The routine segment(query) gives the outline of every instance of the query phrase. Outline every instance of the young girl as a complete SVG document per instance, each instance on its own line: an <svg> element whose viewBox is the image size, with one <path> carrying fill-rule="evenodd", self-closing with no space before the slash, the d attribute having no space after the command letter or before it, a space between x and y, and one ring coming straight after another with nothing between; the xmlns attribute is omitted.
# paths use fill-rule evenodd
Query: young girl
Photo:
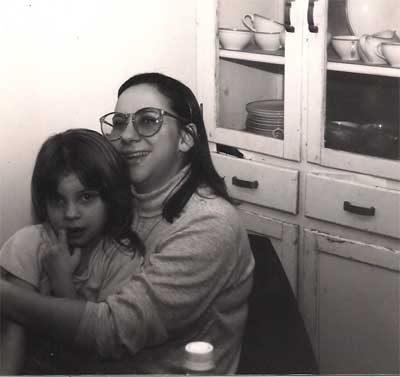
<svg viewBox="0 0 400 377"><path fill-rule="evenodd" d="M51 137L42 146L38 154L33 173L31 187L33 210L39 223L20 230L5 243L0 252L0 264L3 274L10 280L29 289L60 297L80 298L88 301L97 302L118 291L134 272L139 272L141 256L139 252L142 243L130 227L133 212L129 178L126 164L109 142L96 132L84 129L72 129ZM35 341L28 358L28 366L23 373L65 373L82 369L82 360L88 366L88 354L79 361L78 353L40 339L35 335ZM24 359L24 328L13 322L7 322L2 328L2 372L9 374L21 372Z"/></svg>
<svg viewBox="0 0 400 377"><path fill-rule="evenodd" d="M179 81L158 73L148 73L135 76L125 82L119 90L117 103L114 111L101 117L102 132L128 163L135 201L133 228L145 243L146 249L142 270L131 278L122 289L99 303L50 297L27 291L3 281L0 288L4 304L3 312L7 317L45 334L54 334L60 342L70 342L78 347L98 353L106 360L121 359L107 373L182 373L184 347L186 343L197 340L212 342L215 350L216 374L231 374L236 371L247 314L247 299L251 289L254 263L246 231L236 210L230 202L223 179L217 173L212 162L200 107L191 90Z"/></svg>

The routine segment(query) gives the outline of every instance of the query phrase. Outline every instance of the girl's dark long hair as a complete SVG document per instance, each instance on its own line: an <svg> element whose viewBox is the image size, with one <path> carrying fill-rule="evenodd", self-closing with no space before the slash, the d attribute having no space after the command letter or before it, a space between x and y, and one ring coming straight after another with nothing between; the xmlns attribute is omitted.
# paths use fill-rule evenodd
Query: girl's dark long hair
<svg viewBox="0 0 400 377"><path fill-rule="evenodd" d="M75 173L85 188L98 191L107 208L107 219L104 229L105 234L120 243L127 239L133 249L143 252L143 245L137 234L131 230L131 226L133 215L133 201L128 168L125 162L111 144L102 135L95 131L87 129L71 129L50 137L43 144L38 153L33 171L31 183L31 197L34 217L37 222L44 222L48 220L48 216L46 208L46 203L56 197L59 182L66 174Z"/></svg>
<svg viewBox="0 0 400 377"><path fill-rule="evenodd" d="M143 73L132 77L122 84L118 91L118 97L127 89L133 86L141 84L150 84L157 88L159 92L168 98L172 108L179 116L196 125L197 133L184 123L180 123L181 127L191 134L194 140L194 145L187 154L187 162L192 165L189 171L189 175L181 187L169 198L164 207L163 212L163 216L167 221L172 222L174 218L178 217L180 213L192 195L200 185L206 185L211 187L215 194L223 198L232 203L234 202L229 195L223 178L218 174L213 164L210 153L206 130L204 123L201 109L197 100L191 89L179 81L165 75L158 73Z"/></svg>

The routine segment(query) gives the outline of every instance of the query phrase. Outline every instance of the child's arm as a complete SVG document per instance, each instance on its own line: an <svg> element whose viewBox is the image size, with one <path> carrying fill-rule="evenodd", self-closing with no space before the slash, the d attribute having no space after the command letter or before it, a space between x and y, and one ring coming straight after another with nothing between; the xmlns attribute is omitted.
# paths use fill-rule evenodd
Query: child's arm
<svg viewBox="0 0 400 377"><path fill-rule="evenodd" d="M3 317L0 317L1 324L0 331L0 375L12 375L19 374L24 366L26 347L26 339L25 328L18 323L10 321ZM6 272L5 270L1 269L1 274L3 278L16 285L30 290L35 291L34 287L28 283Z"/></svg>
<svg viewBox="0 0 400 377"><path fill-rule="evenodd" d="M73 283L72 276L62 275L56 275L56 276L50 279L51 291L53 296L58 297L62 297L74 299L78 299L79 297L76 291L75 287Z"/></svg>

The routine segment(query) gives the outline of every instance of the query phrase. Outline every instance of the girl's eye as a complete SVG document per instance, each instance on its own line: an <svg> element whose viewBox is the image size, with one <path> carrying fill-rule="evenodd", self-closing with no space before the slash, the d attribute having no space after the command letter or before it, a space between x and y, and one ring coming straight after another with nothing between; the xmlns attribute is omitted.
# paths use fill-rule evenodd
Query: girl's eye
<svg viewBox="0 0 400 377"><path fill-rule="evenodd" d="M65 202L62 196L56 195L49 201L52 206L54 206L61 207Z"/></svg>
<svg viewBox="0 0 400 377"><path fill-rule="evenodd" d="M158 123L158 118L157 118L153 116L144 116L140 118L140 122L145 125L153 125Z"/></svg>
<svg viewBox="0 0 400 377"><path fill-rule="evenodd" d="M96 192L86 192L82 194L81 197L82 202L87 203L92 201L96 198L97 198L99 194Z"/></svg>
<svg viewBox="0 0 400 377"><path fill-rule="evenodd" d="M126 127L127 123L126 119L121 116L115 116L112 122L113 128L118 129L124 129Z"/></svg>

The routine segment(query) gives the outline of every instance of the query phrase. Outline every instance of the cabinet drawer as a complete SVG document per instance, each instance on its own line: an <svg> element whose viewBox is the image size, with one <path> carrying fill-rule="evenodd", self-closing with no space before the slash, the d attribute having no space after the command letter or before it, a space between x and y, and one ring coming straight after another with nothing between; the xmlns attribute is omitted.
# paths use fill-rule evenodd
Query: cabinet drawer
<svg viewBox="0 0 400 377"><path fill-rule="evenodd" d="M374 233L400 238L400 192L396 191L339 179L324 175L320 175L315 173L308 173L306 183L306 197L305 212L306 216L331 222Z"/></svg>
<svg viewBox="0 0 400 377"><path fill-rule="evenodd" d="M276 209L294 214L297 214L298 182L298 171L263 164L243 159L236 158L214 153L212 155L215 166L220 175L224 177L231 196L238 200Z"/></svg>

